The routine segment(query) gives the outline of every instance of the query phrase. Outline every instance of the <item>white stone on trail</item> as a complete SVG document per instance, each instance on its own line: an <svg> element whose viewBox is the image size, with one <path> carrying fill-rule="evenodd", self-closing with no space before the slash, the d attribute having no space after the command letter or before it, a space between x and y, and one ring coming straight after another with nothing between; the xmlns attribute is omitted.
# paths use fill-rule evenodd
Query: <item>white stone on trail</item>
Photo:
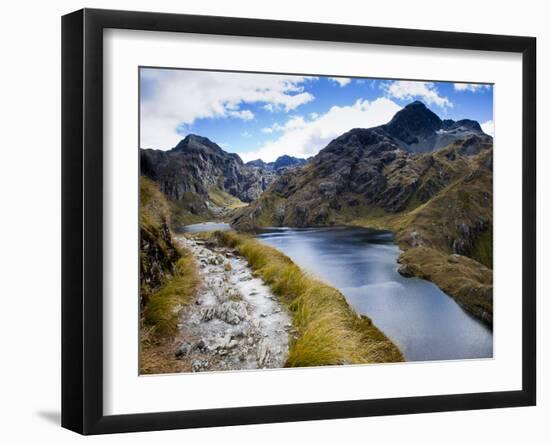
<svg viewBox="0 0 550 443"><path fill-rule="evenodd" d="M273 368L283 367L288 355L288 346L290 318L288 312L262 280L253 276L246 260L227 248L214 247L205 242L178 236L177 241L192 252L198 265L202 282L196 302L188 305L183 311L179 326L180 344L176 353L176 357L187 360L192 371L210 371Z"/></svg>

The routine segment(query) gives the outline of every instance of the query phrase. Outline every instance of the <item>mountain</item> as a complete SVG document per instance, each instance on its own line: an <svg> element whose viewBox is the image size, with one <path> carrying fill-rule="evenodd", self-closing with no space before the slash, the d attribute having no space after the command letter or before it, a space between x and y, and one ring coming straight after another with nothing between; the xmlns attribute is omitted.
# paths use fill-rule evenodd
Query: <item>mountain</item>
<svg viewBox="0 0 550 443"><path fill-rule="evenodd" d="M456 122L452 120L442 120L421 102L415 101L407 106L396 114L388 124L380 126L382 129L395 140L400 147L410 152L431 152L446 146L457 140L483 132L478 122L471 120L464 119Z"/></svg>
<svg viewBox="0 0 550 443"><path fill-rule="evenodd" d="M396 241L403 251L401 269L403 274L420 276L432 280L471 313L490 325L492 320L492 137L484 133L477 122L470 120L442 120L422 103L413 102L397 113L388 124L368 129L355 128L333 140L303 167L284 171L254 203L237 212L232 224L239 230L249 230L266 226L282 226L299 227L349 224L390 229L396 233Z"/></svg>
<svg viewBox="0 0 550 443"><path fill-rule="evenodd" d="M140 149L140 173L157 183L160 189L183 213L200 218L209 218L223 215L233 208L255 200L267 187L275 177L273 173L245 165L237 154L227 153L215 143L207 138L196 135L188 135L169 151L146 149ZM188 221L194 221L192 217Z"/></svg>
<svg viewBox="0 0 550 443"><path fill-rule="evenodd" d="M246 163L247 166L251 167L255 167L266 170L268 169L272 169L272 163L269 163L269 164L260 159L255 159L257 160L253 160Z"/></svg>
<svg viewBox="0 0 550 443"><path fill-rule="evenodd" d="M276 172L274 173L281 174L285 170L301 166L307 163L308 160L287 155L279 156L274 162L267 163L260 159L255 160L247 162L245 166L255 167L265 171Z"/></svg>
<svg viewBox="0 0 550 443"><path fill-rule="evenodd" d="M419 102L414 102L397 113L388 124L369 129L355 128L333 140L302 168L285 171L258 200L235 221L237 226L261 222L269 214L269 223L278 226L305 226L333 224L374 212L393 214L413 209L427 202L439 192L460 178L472 173L475 168L484 164L479 159L489 153L492 160L492 137L484 133L476 122L469 120L454 121L450 120L443 121ZM448 142L445 148L437 148L444 138ZM486 170L492 174L492 162Z"/></svg>
<svg viewBox="0 0 550 443"><path fill-rule="evenodd" d="M251 201L254 194L251 190L256 184L256 180L250 180L250 175L239 156L225 152L216 144L207 138L194 135L188 135L171 150L165 151L147 149L140 151L140 163L141 173L159 184L161 190L169 197L174 200L180 200L186 193L191 192L207 198L210 189L216 187L244 201Z"/></svg>

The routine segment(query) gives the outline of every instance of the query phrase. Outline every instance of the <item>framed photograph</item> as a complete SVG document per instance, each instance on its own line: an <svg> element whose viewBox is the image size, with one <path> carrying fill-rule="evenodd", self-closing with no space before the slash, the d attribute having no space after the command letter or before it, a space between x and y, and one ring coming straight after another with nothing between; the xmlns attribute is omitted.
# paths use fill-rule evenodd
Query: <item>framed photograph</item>
<svg viewBox="0 0 550 443"><path fill-rule="evenodd" d="M93 434L535 405L536 399L536 219L535 214L536 42L535 38L217 17L84 9L64 16L62 22L62 256L62 426L83 434Z"/></svg>

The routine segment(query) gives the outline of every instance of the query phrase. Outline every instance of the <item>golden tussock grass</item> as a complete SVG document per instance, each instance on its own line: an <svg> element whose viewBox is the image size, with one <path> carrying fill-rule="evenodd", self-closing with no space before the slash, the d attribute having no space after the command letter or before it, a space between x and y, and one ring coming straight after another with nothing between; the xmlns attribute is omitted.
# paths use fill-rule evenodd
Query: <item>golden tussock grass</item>
<svg viewBox="0 0 550 443"><path fill-rule="evenodd" d="M415 247L407 250L400 256L399 261L407 266L407 270L410 274L433 282L446 293L455 299L462 308L482 321L492 328L493 316L493 271L475 260L464 256L453 254L446 254L433 248L423 247Z"/></svg>
<svg viewBox="0 0 550 443"><path fill-rule="evenodd" d="M355 313L341 293L334 288L309 276L286 256L278 251L248 236L228 231L223 232L219 231L209 236L218 243L235 249L246 258L256 274L264 280L291 312L294 327L297 332L296 336L291 342L286 367L297 367L362 363L398 362L404 360L400 351L368 318Z"/></svg>
<svg viewBox="0 0 550 443"><path fill-rule="evenodd" d="M200 278L195 263L191 254L187 251L182 251L182 256L176 263L172 275L168 276L163 286L151 295L143 311L143 320L146 325L153 328L153 334L163 336L175 334L177 327L179 314L182 308L189 303L193 297L200 282Z"/></svg>
<svg viewBox="0 0 550 443"><path fill-rule="evenodd" d="M176 262L173 273L167 277L162 287L153 293L149 298L142 312L140 330L140 374L155 374L181 372L191 370L181 361L174 357L176 343L175 336L177 332L177 326L181 309L193 300L200 283L200 277L191 253L185 250L180 250L182 257Z"/></svg>

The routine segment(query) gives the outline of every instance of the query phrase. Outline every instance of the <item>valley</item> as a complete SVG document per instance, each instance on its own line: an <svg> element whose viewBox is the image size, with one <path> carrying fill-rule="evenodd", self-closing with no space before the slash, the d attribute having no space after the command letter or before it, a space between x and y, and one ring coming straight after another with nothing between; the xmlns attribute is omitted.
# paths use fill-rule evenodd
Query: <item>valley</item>
<svg viewBox="0 0 550 443"><path fill-rule="evenodd" d="M224 355L234 355L234 364L227 366L227 359L220 360L216 342L238 340L279 334L289 346L269 346L270 367L440 359L491 357L492 353L493 296L492 215L492 178L493 140L475 120L442 120L418 100L406 106L387 123L377 127L352 129L331 141L314 156L304 160L285 155L272 162L256 160L245 163L207 138L190 134L170 150L140 150L141 188L141 288L142 322L148 332L142 346L142 361L163 360L167 371L193 370L193 361L208 361L209 371L258 367L259 340L253 339L247 352L227 349ZM231 325L205 330L199 329L211 323L201 321L204 301L226 303L225 296L205 298L211 273L221 272L222 280L232 282L229 272L224 278L224 263L245 273L247 262L263 293L276 304L264 318L276 311L290 315L273 331L263 332L252 320L258 312L247 288L233 294L234 301L245 303L243 322L250 332L225 336ZM326 276L327 269L319 267L326 258L327 249L314 249L311 242L318 234L302 234L326 230L326 240L345 229L346 237L341 239L343 263L350 254L368 258L373 265L354 268L358 276L372 283L358 285L354 290ZM356 240L374 229L391 233L391 250ZM192 344L184 346L184 336L211 336L208 358ZM391 275L391 282L400 285L397 294L384 292L377 284L376 273ZM184 276L185 284L176 300L166 297L166 286ZM201 255L222 257L219 271L201 268ZM431 335L442 338L428 356L417 345ZM338 313L330 328L323 306L330 299ZM454 342L452 330L470 331L471 344ZM391 301L395 318L380 313L380 308ZM417 315L419 320L403 329L404 323ZM317 317L304 317L304 306ZM349 345L338 352L343 340ZM320 340L327 345L316 350ZM161 307L151 308L156 299ZM184 326L194 324L194 332Z"/></svg>
<svg viewBox="0 0 550 443"><path fill-rule="evenodd" d="M492 137L484 134L478 124L469 120L458 122L443 121L418 101L401 110L388 125L369 129L353 129L334 140L307 164L298 170L289 171L280 177L255 201L247 207L237 211L232 223L236 229L251 231L270 226L302 227L351 225L392 230L403 253L399 259L403 274L432 280L467 311L490 327L492 322ZM430 151L441 143L448 143L445 147Z"/></svg>

